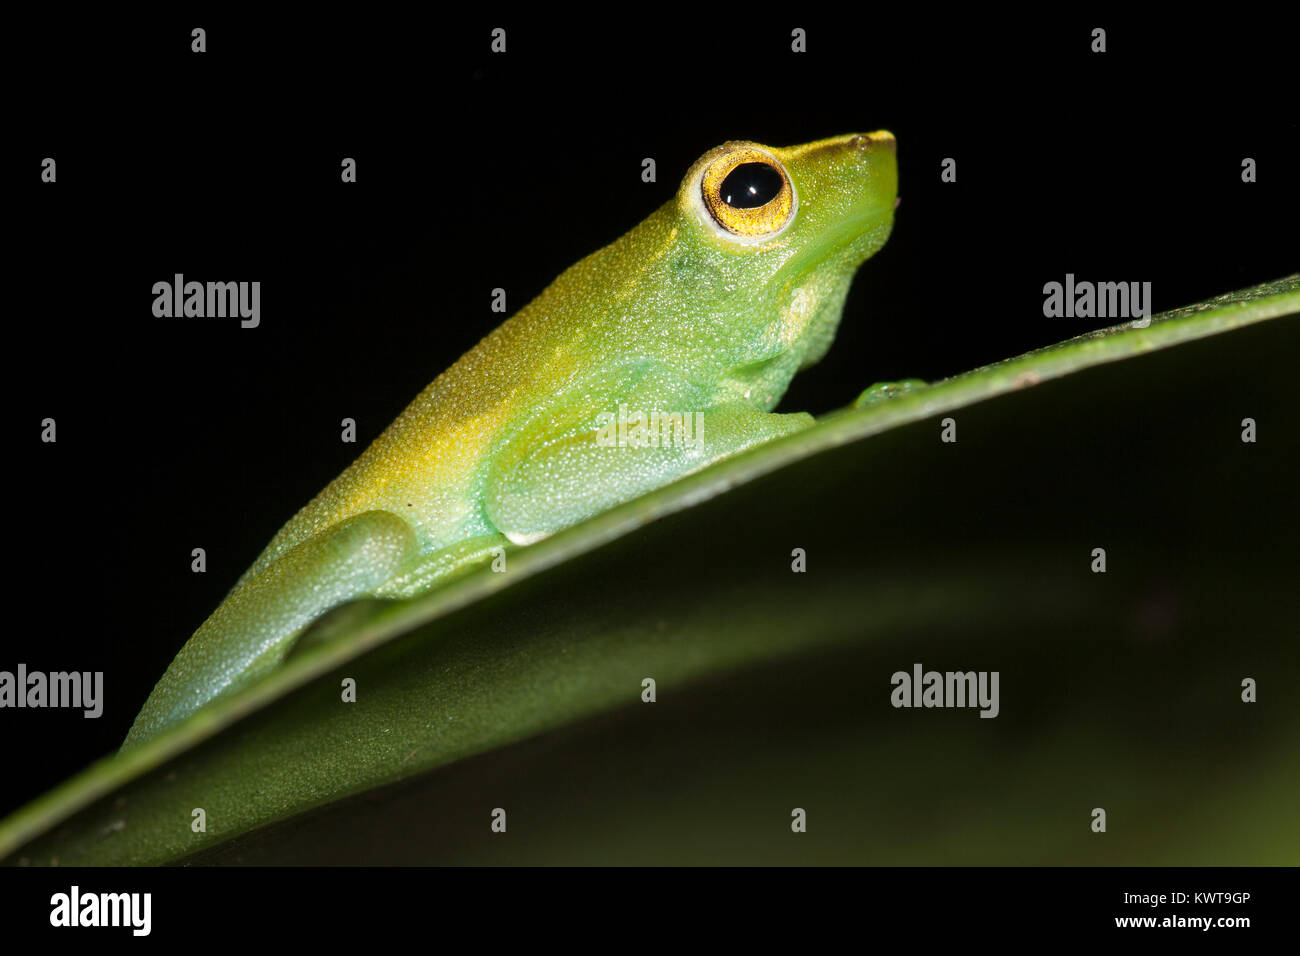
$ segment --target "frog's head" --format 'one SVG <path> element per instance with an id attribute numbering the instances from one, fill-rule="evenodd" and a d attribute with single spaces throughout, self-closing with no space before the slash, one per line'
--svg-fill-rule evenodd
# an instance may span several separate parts
<path id="1" fill-rule="evenodd" d="M 674 217 L 699 263 L 736 293 L 727 310 L 738 334 L 750 340 L 755 356 L 793 351 L 803 367 L 819 359 L 831 343 L 851 280 L 858 266 L 885 243 L 892 226 L 897 190 L 895 139 L 890 132 L 843 135 L 789 148 L 773 148 L 750 142 L 729 142 L 706 153 L 689 169 L 678 192 Z"/>

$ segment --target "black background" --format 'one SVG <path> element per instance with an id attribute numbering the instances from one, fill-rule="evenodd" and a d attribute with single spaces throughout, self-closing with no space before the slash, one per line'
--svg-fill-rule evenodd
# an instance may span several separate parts
<path id="1" fill-rule="evenodd" d="M 822 412 L 845 405 L 873 381 L 944 377 L 1109 323 L 1042 318 L 1042 284 L 1065 278 L 1151 282 L 1157 312 L 1296 271 L 1300 154 L 1287 28 L 1272 22 L 1141 22 L 1129 14 L 940 17 L 920 7 L 897 19 L 872 11 L 853 23 L 825 14 L 631 8 L 567 22 L 510 17 L 309 17 L 292 23 L 197 14 L 110 22 L 49 20 L 15 25 L 10 39 L 20 58 L 6 153 L 14 302 L 8 326 L 11 603 L 25 613 L 6 628 L 0 668 L 105 671 L 106 713 L 95 722 L 68 711 L 5 711 L 6 769 L 0 812 L 16 807 L 115 747 L 167 662 L 284 521 L 340 471 L 434 377 L 495 325 L 489 290 L 506 287 L 512 313 L 579 257 L 614 239 L 671 196 L 687 166 L 707 148 L 736 137 L 782 146 L 855 130 L 892 129 L 899 141 L 901 207 L 891 242 L 859 272 L 833 351 L 792 385 L 782 409 Z M 179 272 L 199 280 L 261 280 L 262 326 L 246 331 L 236 321 L 154 319 L 151 286 Z M 508 28 L 507 55 L 489 54 L 489 30 Z M 790 27 L 808 29 L 808 54 L 789 52 Z M 357 158 L 359 183 L 339 183 L 341 157 Z M 360 445 L 339 442 L 341 418 L 356 418 Z M 1107 27 L 1109 52 L 1090 54 L 1090 29 Z M 39 421 L 58 420 L 58 444 L 40 444 Z M 191 54 L 189 30 L 207 28 L 208 53 Z M 43 157 L 58 160 L 58 184 L 38 181 Z M 207 549 L 208 574 L 190 573 L 191 548 Z M 939 182 L 942 158 L 957 158 L 958 183 Z M 1244 156 L 1258 160 L 1259 183 L 1240 182 Z M 641 158 L 656 158 L 659 182 L 641 183 Z"/>

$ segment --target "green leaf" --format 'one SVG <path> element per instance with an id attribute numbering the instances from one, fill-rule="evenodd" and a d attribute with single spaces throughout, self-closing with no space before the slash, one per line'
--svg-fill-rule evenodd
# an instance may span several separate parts
<path id="1" fill-rule="evenodd" d="M 1294 567 L 1259 549 L 1295 513 L 1294 488 L 1280 490 L 1286 402 L 1294 403 L 1294 323 L 1255 323 L 1300 312 L 1300 275 L 1154 317 L 1149 327 L 1102 330 L 933 384 L 877 391 L 804 431 L 740 455 L 513 554 L 508 573 L 473 572 L 415 600 L 363 602 L 332 615 L 276 672 L 137 749 L 107 757 L 0 823 L 0 857 L 40 864 L 170 863 L 205 851 L 204 859 L 510 862 L 1280 862 L 1300 846 L 1291 808 L 1297 780 L 1296 715 L 1267 702 L 1300 676 L 1278 596 L 1293 588 Z M 888 675 L 919 660 L 943 669 L 1002 668 L 1003 715 L 890 708 Z M 1142 840 L 1098 838 L 1087 827 L 1090 808 L 1104 805 L 1121 830 L 1142 821 Z M 484 835 L 504 793 L 516 800 L 509 845 Z M 1241 677 L 1268 675 L 1257 705 L 1239 702 Z M 789 808 L 809 805 L 809 832 L 790 844 Z M 936 419 L 960 411 L 958 443 L 940 443 Z M 1102 543 L 1113 563 L 1104 576 L 1088 573 L 1089 553 Z M 1241 418 L 1258 418 L 1260 443 L 1240 442 Z M 342 678 L 357 680 L 358 703 L 339 703 Z M 808 550 L 809 572 L 790 573 L 794 547 Z M 642 678 L 657 681 L 658 703 L 641 703 Z M 207 832 L 191 832 L 193 808 L 206 810 Z M 1233 825 L 1230 810 L 1247 814 L 1253 831 Z"/>

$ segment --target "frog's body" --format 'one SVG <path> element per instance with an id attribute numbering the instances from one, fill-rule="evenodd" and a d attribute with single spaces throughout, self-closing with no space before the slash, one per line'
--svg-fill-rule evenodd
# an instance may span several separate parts
<path id="1" fill-rule="evenodd" d="M 796 371 L 818 360 L 831 344 L 853 273 L 885 241 L 891 229 L 897 182 L 893 136 L 883 132 L 834 138 L 784 150 L 731 142 L 703 156 L 688 173 L 676 196 L 630 232 L 566 270 L 552 285 L 431 383 L 361 457 L 284 526 L 223 602 L 178 654 L 137 717 L 123 747 L 130 747 L 175 724 L 212 698 L 277 665 L 302 629 L 326 610 L 362 595 L 404 596 L 420 592 L 453 572 L 506 548 L 529 543 L 745 448 L 812 424 L 810 415 L 771 413 Z M 646 414 L 678 413 L 704 423 L 695 441 L 660 441 L 647 447 L 609 447 L 597 437 L 621 407 Z"/>

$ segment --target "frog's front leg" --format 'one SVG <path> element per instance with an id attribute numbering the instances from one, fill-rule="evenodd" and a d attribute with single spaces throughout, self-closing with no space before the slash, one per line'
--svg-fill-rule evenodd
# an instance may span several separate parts
<path id="1" fill-rule="evenodd" d="M 298 633 L 320 615 L 339 604 L 371 592 L 413 561 L 417 548 L 414 531 L 407 521 L 389 512 L 375 510 L 356 515 L 297 545 L 255 576 L 243 580 L 189 639 L 153 690 L 128 733 L 123 749 L 128 749 L 174 725 L 217 696 L 276 667 Z"/>
<path id="2" fill-rule="evenodd" d="M 576 404 L 567 411 L 561 408 L 520 432 L 497 455 L 485 486 L 485 510 L 492 524 L 516 544 L 527 544 L 752 446 L 808 427 L 815 420 L 807 413 L 775 414 L 762 411 L 744 401 L 732 401 L 695 412 L 671 414 L 655 412 L 655 427 L 620 427 L 617 421 L 594 425 L 589 404 Z M 648 420 L 652 410 L 643 402 L 639 407 Z"/>

